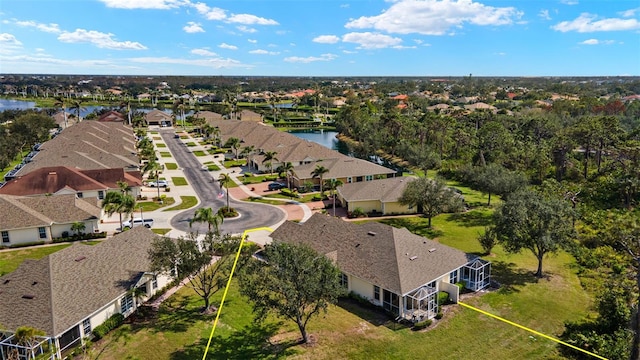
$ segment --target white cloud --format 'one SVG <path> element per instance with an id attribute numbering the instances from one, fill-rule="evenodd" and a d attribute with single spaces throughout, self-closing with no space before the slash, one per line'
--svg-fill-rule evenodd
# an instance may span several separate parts
<path id="1" fill-rule="evenodd" d="M 579 44 L 584 45 L 600 45 L 604 44 L 605 45 L 609 45 L 615 43 L 615 41 L 613 40 L 600 40 L 592 38 L 593 39 L 588 39 L 579 43 Z"/>
<path id="2" fill-rule="evenodd" d="M 236 27 L 239 31 L 247 33 L 254 33 L 258 31 L 254 28 L 248 27 L 244 25 L 240 25 Z"/>
<path id="3" fill-rule="evenodd" d="M 619 15 L 623 17 L 631 17 L 635 16 L 636 12 L 640 11 L 640 8 L 633 8 L 635 9 L 630 9 L 625 11 L 619 12 Z"/>
<path id="4" fill-rule="evenodd" d="M 560 3 L 567 5 L 576 5 L 578 4 L 578 0 L 560 0 Z"/>
<path id="5" fill-rule="evenodd" d="M 205 32 L 200 23 L 198 23 L 190 21 L 183 28 L 184 31 L 188 33 L 192 33 Z"/>
<path id="6" fill-rule="evenodd" d="M 211 8 L 206 5 L 207 4 L 201 3 L 197 3 L 192 5 L 196 10 L 208 20 L 223 20 L 227 17 L 226 10 L 219 8 L 215 7 Z"/>
<path id="7" fill-rule="evenodd" d="M 254 39 L 247 39 L 247 41 L 253 44 L 257 43 L 258 41 Z"/>
<path id="8" fill-rule="evenodd" d="M 465 23 L 484 26 L 490 25 L 495 26 L 512 24 L 514 19 L 518 19 L 524 14 L 513 7 L 493 7 L 469 0 L 425 0 L 421 1 L 411 0 L 396 0 L 390 7 L 379 15 L 368 17 L 364 16 L 350 21 L 344 27 L 351 29 L 363 29 L 370 28 L 391 33 L 403 34 L 418 33 L 428 35 L 443 35 L 449 33 L 451 28 L 460 27 Z"/>
<path id="9" fill-rule="evenodd" d="M 0 54 L 9 55 L 22 48 L 22 44 L 14 35 L 7 33 L 0 33 Z"/>
<path id="10" fill-rule="evenodd" d="M 359 53 L 357 51 L 343 50 L 342 52 L 346 54 L 355 54 Z"/>
<path id="11" fill-rule="evenodd" d="M 318 43 L 332 44 L 336 43 L 340 41 L 340 37 L 333 35 L 322 35 L 317 37 L 316 37 L 311 41 Z"/>
<path id="12" fill-rule="evenodd" d="M 195 59 L 187 59 L 163 57 L 141 57 L 127 59 L 132 62 L 148 64 L 152 63 L 161 64 L 174 64 L 194 66 L 209 67 L 217 69 L 224 68 L 236 68 L 240 67 L 245 68 L 251 68 L 250 65 L 243 64 L 239 61 L 233 59 L 225 58 Z"/>
<path id="13" fill-rule="evenodd" d="M 198 49 L 193 49 L 189 52 L 196 55 L 207 56 L 217 56 L 217 54 L 209 50 L 201 48 L 196 48 Z"/>
<path id="14" fill-rule="evenodd" d="M 294 56 L 285 58 L 284 61 L 298 63 L 308 63 L 320 61 L 329 61 L 334 60 L 338 56 L 334 54 L 326 53 L 328 54 L 323 54 L 318 57 L 315 56 L 303 57 Z"/>
<path id="15" fill-rule="evenodd" d="M 342 4 L 341 3 L 340 8 L 349 8 L 350 6 L 350 4 L 346 3 L 344 4 Z"/>
<path id="16" fill-rule="evenodd" d="M 538 16 L 545 20 L 551 20 L 551 18 L 549 14 L 549 10 L 545 9 L 544 9 L 539 12 Z"/>
<path id="17" fill-rule="evenodd" d="M 399 45 L 402 41 L 402 39 L 395 37 L 378 33 L 365 32 L 361 33 L 354 32 L 343 35 L 342 40 L 344 42 L 354 43 L 359 44 L 358 49 L 378 49 L 391 47 Z"/>
<path id="18" fill-rule="evenodd" d="M 239 48 L 236 46 L 224 43 L 221 43 L 221 44 L 217 46 L 224 49 L 232 50 L 236 50 Z"/>
<path id="19" fill-rule="evenodd" d="M 260 17 L 250 14 L 234 14 L 228 17 L 227 21 L 231 23 L 238 23 L 248 25 L 278 25 L 279 23 L 272 19 L 268 19 Z"/>
<path id="20" fill-rule="evenodd" d="M 115 34 L 108 33 L 104 33 L 92 30 L 77 29 L 73 32 L 64 32 L 58 36 L 58 40 L 67 43 L 90 43 L 100 48 L 104 48 L 116 50 L 145 50 L 147 47 L 138 42 L 126 41 L 117 41 L 112 38 Z"/>
<path id="21" fill-rule="evenodd" d="M 257 50 L 253 50 L 249 51 L 250 54 L 265 55 L 276 55 L 280 54 L 280 52 L 270 51 L 262 49 L 255 49 Z"/>
<path id="22" fill-rule="evenodd" d="M 599 20 L 596 20 L 597 16 L 587 13 L 582 13 L 579 17 L 571 21 L 564 21 L 552 26 L 552 29 L 563 32 L 574 31 L 582 33 L 588 32 L 611 31 L 618 31 L 640 29 L 640 22 L 636 19 L 607 18 Z"/>
<path id="23" fill-rule="evenodd" d="M 53 33 L 60 33 L 61 31 L 58 24 L 52 23 L 47 24 L 35 22 L 35 21 L 30 20 L 28 21 L 16 21 L 15 23 L 20 26 L 30 27 L 34 27 L 39 30 L 44 32 Z"/>
<path id="24" fill-rule="evenodd" d="M 114 8 L 127 9 L 169 9 L 176 8 L 185 3 L 181 0 L 99 0 L 102 2 L 108 7 Z"/>

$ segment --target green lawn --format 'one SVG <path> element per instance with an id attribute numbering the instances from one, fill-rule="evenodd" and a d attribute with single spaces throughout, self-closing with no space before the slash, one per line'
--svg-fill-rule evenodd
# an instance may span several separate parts
<path id="1" fill-rule="evenodd" d="M 245 159 L 242 159 L 238 160 L 232 160 L 224 161 L 224 162 L 223 166 L 226 168 L 237 167 L 246 165 L 246 161 Z"/>
<path id="2" fill-rule="evenodd" d="M 196 150 L 192 152 L 195 156 L 204 156 L 207 154 L 204 151 L 200 150 Z"/>
<path id="3" fill-rule="evenodd" d="M 176 186 L 182 186 L 189 185 L 184 177 L 171 177 L 172 183 Z"/>
<path id="4" fill-rule="evenodd" d="M 72 244 L 58 244 L 60 245 L 44 246 L 18 249 L 14 250 L 6 250 L 0 251 L 0 276 L 14 271 L 25 259 L 38 259 L 69 246 Z"/>
<path id="5" fill-rule="evenodd" d="M 245 175 L 238 178 L 243 184 L 252 184 L 259 183 L 267 181 L 274 181 L 277 179 L 277 175 L 259 175 L 251 176 Z"/>
<path id="6" fill-rule="evenodd" d="M 175 163 L 166 163 L 164 164 L 167 170 L 176 170 L 178 167 L 179 166 Z"/>
<path id="7" fill-rule="evenodd" d="M 155 233 L 160 235 L 164 235 L 171 231 L 173 229 L 167 228 L 152 228 L 151 231 Z"/>
<path id="8" fill-rule="evenodd" d="M 23 153 L 21 154 L 17 154 L 14 160 L 10 162 L 10 163 L 4 170 L 0 171 L 0 181 L 3 181 L 5 175 L 10 171 L 17 165 L 21 163 L 23 158 L 30 153 L 30 149 L 23 151 Z"/>
<path id="9" fill-rule="evenodd" d="M 164 151 L 160 152 L 161 157 L 171 157 L 171 153 L 167 151 Z"/>
<path id="10" fill-rule="evenodd" d="M 181 210 L 188 209 L 196 205 L 198 201 L 196 197 L 194 196 L 180 196 L 180 197 L 182 201 L 180 204 L 175 206 L 171 208 L 165 209 L 162 211 L 168 211 Z"/>
<path id="11" fill-rule="evenodd" d="M 187 141 L 186 146 L 191 147 L 197 146 L 198 145 L 194 142 L 188 142 Z"/>
<path id="12" fill-rule="evenodd" d="M 167 147 L 166 144 L 162 143 L 156 143 L 156 145 L 155 143 L 156 147 L 161 148 L 165 148 Z"/>
<path id="13" fill-rule="evenodd" d="M 173 205 L 175 203 L 175 199 L 172 197 L 165 197 L 162 204 L 159 203 L 154 201 L 147 201 L 137 202 L 136 206 L 137 210 L 138 212 L 141 206 L 142 210 L 147 212 L 156 210 L 160 208 Z"/>

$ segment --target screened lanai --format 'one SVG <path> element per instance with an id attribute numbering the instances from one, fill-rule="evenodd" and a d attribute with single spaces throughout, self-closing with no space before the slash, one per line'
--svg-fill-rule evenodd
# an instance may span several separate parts
<path id="1" fill-rule="evenodd" d="M 483 289 L 489 286 L 490 282 L 491 268 L 491 263 L 480 258 L 477 258 L 461 268 L 461 278 L 466 284 L 466 288 L 467 288 L 473 291 L 478 291 Z"/>
<path id="2" fill-rule="evenodd" d="M 437 307 L 436 298 L 437 292 L 436 287 L 427 286 L 423 286 L 404 297 L 405 305 L 405 316 L 415 322 L 433 318 L 437 313 Z"/>

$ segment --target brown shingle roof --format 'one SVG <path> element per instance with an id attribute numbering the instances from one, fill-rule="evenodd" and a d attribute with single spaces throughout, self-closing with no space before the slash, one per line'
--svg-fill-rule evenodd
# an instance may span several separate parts
<path id="1" fill-rule="evenodd" d="M 331 159 L 327 159 L 298 166 L 295 169 L 296 177 L 299 179 L 312 179 L 312 173 L 318 165 L 323 166 L 329 170 L 323 177 L 324 179 L 335 178 L 356 177 L 370 175 L 380 175 L 395 174 L 394 170 L 364 160 L 346 156 L 340 156 L 342 157 Z"/>
<path id="2" fill-rule="evenodd" d="M 71 223 L 77 221 L 81 221 L 98 218 L 102 212 L 95 202 L 90 202 L 83 199 L 77 199 L 73 193 L 67 195 L 30 197 L 23 197 L 8 195 L 0 195 L 0 213 L 4 214 L 0 218 L 0 230 L 7 230 L 34 227 L 46 226 L 56 223 Z"/>
<path id="3" fill-rule="evenodd" d="M 6 329 L 13 330 L 20 326 L 30 326 L 44 331 L 50 336 L 59 335 L 70 327 L 86 318 L 95 311 L 122 295 L 150 268 L 148 254 L 152 241 L 158 236 L 145 227 L 137 227 L 93 246 L 82 244 L 76 244 L 38 260 L 26 260 L 16 271 L 0 277 L 0 322 Z M 23 298 L 24 294 L 33 295 L 32 299 Z"/>
<path id="4" fill-rule="evenodd" d="M 378 200 L 382 202 L 395 202 L 399 199 L 408 183 L 416 178 L 410 177 L 392 177 L 394 178 L 379 179 L 363 182 L 344 184 L 337 189 L 341 196 L 347 201 L 355 201 Z"/>
<path id="5" fill-rule="evenodd" d="M 398 294 L 404 295 L 463 266 L 476 257 L 458 250 L 414 234 L 403 228 L 399 229 L 376 222 L 371 222 L 359 225 L 316 213 L 304 223 L 299 224 L 288 221 L 284 223 L 271 234 L 272 240 L 292 243 L 301 243 L 310 246 L 324 255 L 336 252 L 333 256 L 337 259 L 336 265 L 344 272 L 362 279 Z"/>

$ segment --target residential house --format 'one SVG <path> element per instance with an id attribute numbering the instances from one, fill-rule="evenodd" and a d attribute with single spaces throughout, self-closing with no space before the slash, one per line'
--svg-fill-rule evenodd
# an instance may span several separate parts
<path id="1" fill-rule="evenodd" d="M 170 276 L 150 272 L 151 266 L 148 255 L 152 242 L 158 236 L 145 227 L 137 227 L 92 246 L 77 243 L 38 260 L 29 259 L 23 262 L 17 270 L 0 277 L 0 325 L 4 337 L 0 336 L 0 353 L 4 360 L 9 350 L 17 348 L 12 334 L 18 327 L 27 326 L 44 331 L 46 335 L 40 339 L 46 345 L 52 345 L 57 359 L 62 359 L 64 351 L 80 344 L 99 325 L 115 313 L 121 313 L 126 317 L 132 314 L 142 302 L 148 299 L 170 282 Z M 36 354 L 43 349 L 37 344 L 33 349 Z"/>
<path id="2" fill-rule="evenodd" d="M 6 183 L 0 190 L 0 194 L 23 196 L 44 195 L 75 194 L 78 198 L 95 197 L 102 200 L 107 191 L 114 190 L 120 191 L 118 182 L 124 182 L 129 186 L 131 194 L 135 197 L 141 194 L 142 177 L 139 171 L 126 172 L 121 168 L 85 170 L 62 166 L 40 168 L 20 176 Z"/>
<path id="3" fill-rule="evenodd" d="M 418 208 L 400 204 L 399 199 L 404 191 L 408 183 L 416 178 L 410 177 L 404 177 L 395 177 L 370 181 L 354 183 L 347 183 L 337 188 L 336 195 L 341 204 L 346 208 L 348 212 L 353 212 L 357 207 L 368 213 L 374 212 L 384 215 L 409 214 L 413 214 L 417 213 Z"/>
<path id="4" fill-rule="evenodd" d="M 250 110 L 245 110 L 240 111 L 239 118 L 240 120 L 245 121 L 262 122 L 264 117 L 260 114 Z"/>
<path id="5" fill-rule="evenodd" d="M 347 291 L 355 293 L 401 318 L 417 321 L 434 317 L 437 313 L 437 293 L 441 291 L 447 292 L 451 300 L 458 302 L 459 288 L 456 283 L 463 282 L 467 288 L 476 291 L 486 288 L 490 283 L 490 263 L 478 257 L 411 233 L 406 228 L 398 228 L 375 222 L 356 224 L 322 214 L 316 213 L 304 223 L 285 222 L 271 234 L 272 241 L 306 245 L 331 259 L 342 272 L 341 282 Z"/>
<path id="6" fill-rule="evenodd" d="M 66 113 L 62 111 L 60 111 L 55 113 L 52 117 L 54 121 L 58 126 L 60 128 L 64 129 L 73 125 L 77 123 L 77 119 L 76 118 L 71 116 L 71 113 L 67 112 Z M 66 120 L 65 118 L 66 115 Z"/>
<path id="7" fill-rule="evenodd" d="M 224 120 L 223 115 L 210 111 L 198 111 L 192 116 L 196 118 L 201 118 L 205 120 L 208 124 L 210 124 L 216 121 L 223 120 Z"/>
<path id="8" fill-rule="evenodd" d="M 98 121 L 103 122 L 119 122 L 124 123 L 125 121 L 125 117 L 120 113 L 116 111 L 111 110 L 101 115 L 98 119 Z"/>
<path id="9" fill-rule="evenodd" d="M 146 114 L 144 119 L 147 125 L 154 125 L 163 126 L 161 125 L 169 126 L 173 126 L 173 117 L 169 114 L 159 110 L 155 109 Z"/>
<path id="10" fill-rule="evenodd" d="M 368 161 L 356 158 L 346 156 L 342 156 L 338 158 L 319 160 L 297 166 L 293 169 L 295 173 L 292 178 L 292 182 L 295 187 L 300 187 L 309 182 L 319 185 L 321 179 L 313 177 L 313 173 L 317 166 L 322 166 L 329 170 L 323 176 L 323 180 L 335 179 L 347 184 L 373 181 L 375 179 L 380 179 L 392 177 L 396 174 L 396 171 Z"/>
<path id="11" fill-rule="evenodd" d="M 52 242 L 54 238 L 61 237 L 66 233 L 72 234 L 71 225 L 76 222 L 82 222 L 85 226 L 85 232 L 98 232 L 98 224 L 101 214 L 101 210 L 96 199 L 81 199 L 72 194 L 66 194 L 57 196 L 27 197 L 8 195 L 0 195 L 0 213 L 4 214 L 0 217 L 0 232 L 1 238 L 0 246 L 7 247 L 28 243 L 43 241 Z"/>

